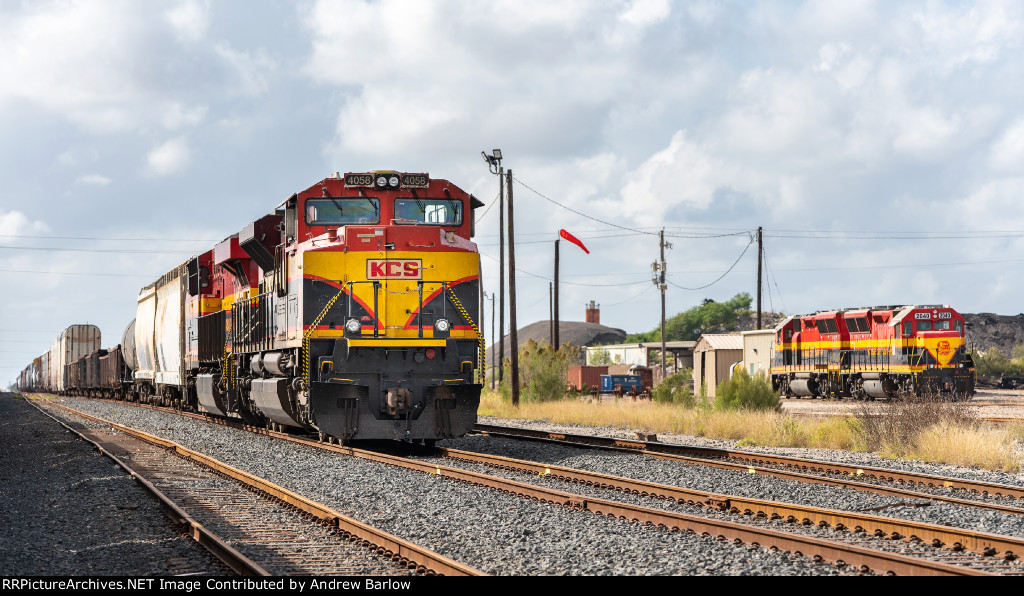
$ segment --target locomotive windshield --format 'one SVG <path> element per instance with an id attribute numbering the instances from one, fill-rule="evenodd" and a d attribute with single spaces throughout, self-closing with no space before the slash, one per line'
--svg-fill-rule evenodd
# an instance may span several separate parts
<path id="1" fill-rule="evenodd" d="M 312 225 L 375 224 L 379 223 L 379 199 L 367 197 L 347 198 L 328 197 L 307 199 L 305 205 L 306 223 Z"/>
<path id="2" fill-rule="evenodd" d="M 436 199 L 400 198 L 395 200 L 395 223 L 411 225 L 419 224 L 436 225 L 460 225 L 462 221 L 462 201 L 451 199 Z"/>

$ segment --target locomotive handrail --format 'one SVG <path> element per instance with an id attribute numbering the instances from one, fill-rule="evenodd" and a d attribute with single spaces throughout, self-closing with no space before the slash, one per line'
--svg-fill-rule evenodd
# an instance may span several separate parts
<path id="1" fill-rule="evenodd" d="M 447 318 L 448 291 L 458 284 L 445 280 L 417 280 L 418 303 L 416 315 L 418 338 L 423 338 L 423 290 L 425 285 L 440 285 L 442 301 L 441 306 L 441 318 Z M 347 297 L 346 318 L 351 317 L 354 299 L 354 285 L 359 284 L 373 284 L 374 302 L 373 310 L 374 318 L 374 338 L 378 338 L 380 318 L 378 296 L 382 285 L 379 280 L 351 280 L 346 282 L 348 298 Z"/>

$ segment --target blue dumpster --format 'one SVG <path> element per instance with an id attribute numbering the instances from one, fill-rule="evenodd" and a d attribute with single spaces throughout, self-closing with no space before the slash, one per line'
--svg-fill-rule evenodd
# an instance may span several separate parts
<path id="1" fill-rule="evenodd" d="M 615 391 L 616 387 L 621 385 L 623 392 L 629 392 L 632 387 L 639 394 L 642 390 L 642 381 L 640 375 L 601 375 L 601 388 L 602 392 L 610 392 Z"/>

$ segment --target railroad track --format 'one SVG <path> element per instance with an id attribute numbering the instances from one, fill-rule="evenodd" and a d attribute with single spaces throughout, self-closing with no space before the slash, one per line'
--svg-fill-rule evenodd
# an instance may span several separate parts
<path id="1" fill-rule="evenodd" d="M 1016 560 L 1019 553 L 1024 552 L 1024 539 L 861 513 L 843 511 L 693 490 L 629 478 L 493 455 L 453 449 L 438 449 L 439 455 L 448 459 L 515 472 L 529 477 L 531 483 L 548 483 L 553 480 L 624 494 L 717 512 L 744 516 L 763 525 L 767 522 L 787 525 L 791 528 L 815 528 L 834 531 L 827 538 L 871 548 L 888 547 L 871 538 L 929 546 L 939 550 L 917 549 L 920 556 L 948 562 L 952 560 L 1006 573 L 1024 574 L 1024 566 L 1002 562 Z M 992 557 L 987 562 L 977 556 Z M 958 553 L 975 553 L 962 556 Z"/>
<path id="2" fill-rule="evenodd" d="M 1012 514 L 1024 515 L 1024 507 L 1013 505 L 1024 498 L 1024 488 L 1010 485 L 879 468 L 819 461 L 810 459 L 733 450 L 664 443 L 653 440 L 634 440 L 585 435 L 579 435 L 503 426 L 477 424 L 474 431 L 489 436 L 536 440 L 578 447 L 589 447 L 638 453 L 652 457 L 749 473 L 760 474 L 806 482 L 826 484 L 887 495 L 929 500 L 980 508 Z M 967 495 L 998 499 L 1006 502 L 996 502 L 947 496 L 933 492 L 921 492 L 926 489 L 949 490 Z M 900 487 L 907 486 L 921 490 Z"/>
<path id="3" fill-rule="evenodd" d="M 75 429 L 54 418 L 45 408 L 37 408 L 83 438 L 116 462 L 159 499 L 172 519 L 187 529 L 186 533 L 206 548 L 229 569 L 241 575 L 415 575 L 419 574 L 484 575 L 479 571 L 345 516 L 332 509 L 178 444 L 83 413 L 59 404 L 49 406 L 101 424 L 105 428 Z"/>
<path id="4" fill-rule="evenodd" d="M 450 466 L 334 444 L 261 429 L 249 429 L 280 439 L 333 451 L 446 479 L 480 486 L 582 512 L 588 512 L 676 531 L 699 534 L 735 544 L 790 551 L 844 568 L 903 575 L 980 575 L 1014 573 L 1021 567 L 1012 562 L 1018 552 L 1024 552 L 1024 542 L 1008 537 L 967 532 L 940 526 L 930 527 L 884 518 L 731 497 L 648 484 L 641 488 L 635 484 L 628 487 L 619 484 L 623 479 L 583 477 L 580 470 L 557 469 L 545 465 L 542 473 L 533 462 L 516 463 L 528 473 L 572 477 L 572 481 L 622 492 L 642 494 L 692 505 L 717 513 L 734 511 L 747 514 L 746 518 L 699 515 L 628 503 L 593 495 L 583 495 Z M 802 531 L 807 527 L 829 530 L 827 539 L 816 532 Z M 466 452 L 440 451 L 448 456 L 469 457 Z M 883 543 L 904 552 L 881 550 L 877 547 Z M 511 467 L 510 460 L 491 465 Z M 774 527 L 781 524 L 791 526 L 785 530 Z M 882 542 L 872 536 L 888 538 Z M 948 548 L 933 548 L 932 544 Z"/>

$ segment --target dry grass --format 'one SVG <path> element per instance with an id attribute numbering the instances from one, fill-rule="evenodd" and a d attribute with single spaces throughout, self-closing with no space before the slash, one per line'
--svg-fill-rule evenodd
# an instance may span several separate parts
<path id="1" fill-rule="evenodd" d="M 778 412 L 752 411 L 718 411 L 707 407 L 690 408 L 648 401 L 635 402 L 626 399 L 596 403 L 573 399 L 539 403 L 521 403 L 518 411 L 494 393 L 484 392 L 479 414 L 493 417 L 547 421 L 552 423 L 598 426 L 658 433 L 677 433 L 703 437 L 738 441 L 741 446 L 766 446 L 841 449 L 859 451 L 876 451 L 879 455 L 896 459 L 912 459 L 1014 472 L 1022 470 L 1020 446 L 1024 439 L 1024 426 L 1016 425 L 993 428 L 977 422 L 958 405 L 947 407 L 930 403 L 917 410 L 897 401 L 888 419 L 878 417 L 814 418 L 797 418 Z M 902 440 L 878 440 L 884 428 L 896 428 Z"/>
<path id="2" fill-rule="evenodd" d="M 495 394 L 486 392 L 482 397 L 480 415 L 514 419 L 544 420 L 552 423 L 610 427 L 626 430 L 642 430 L 646 432 L 690 434 L 696 436 L 740 441 L 743 445 L 852 449 L 856 447 L 854 425 L 848 419 L 798 420 L 779 412 L 751 411 L 720 411 L 707 408 L 685 408 L 678 405 L 626 399 L 596 403 L 571 399 L 552 402 L 522 402 L 518 411 Z"/>
<path id="3" fill-rule="evenodd" d="M 914 444 L 904 455 L 926 461 L 966 466 L 971 466 L 1008 472 L 1019 472 L 1021 468 L 1021 455 L 1017 449 L 1024 432 L 1024 427 L 1017 425 L 998 427 L 979 426 L 975 428 L 960 426 L 947 422 L 942 422 L 921 433 Z"/>

